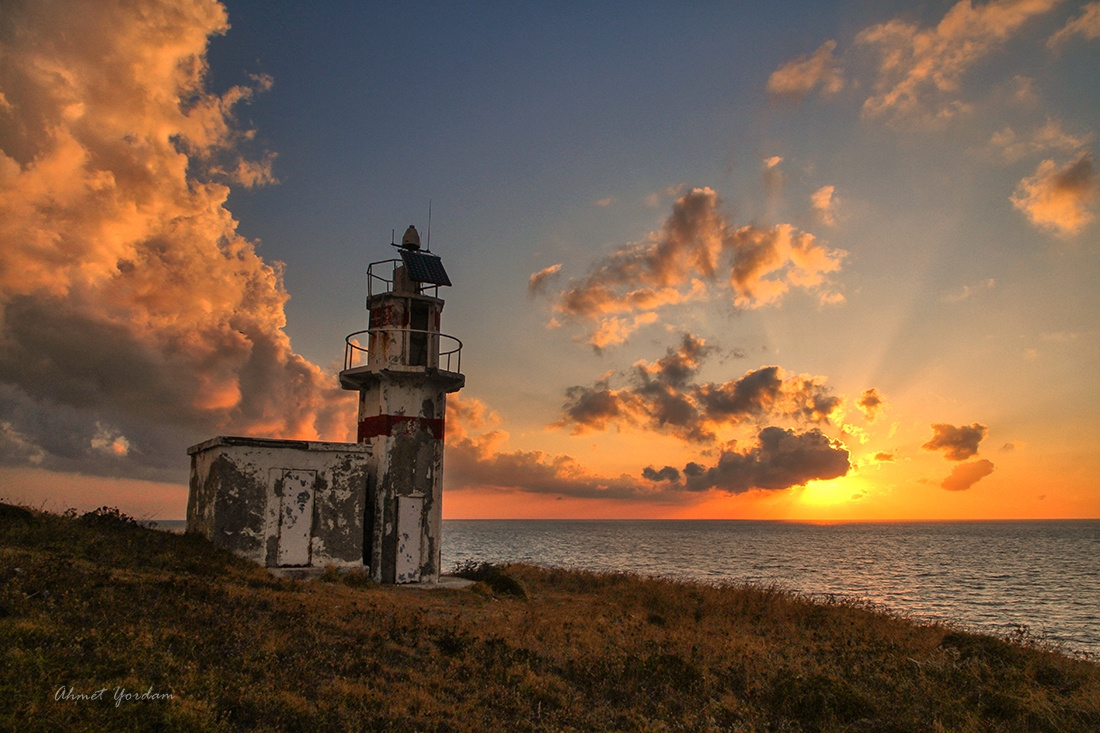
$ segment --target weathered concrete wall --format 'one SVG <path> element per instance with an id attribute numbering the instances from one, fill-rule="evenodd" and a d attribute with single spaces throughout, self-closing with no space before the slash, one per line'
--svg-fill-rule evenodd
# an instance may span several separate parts
<path id="1" fill-rule="evenodd" d="M 443 440 L 446 392 L 455 385 L 429 370 L 413 373 L 386 370 L 365 381 L 360 393 L 359 440 L 370 445 L 375 459 L 373 469 L 373 512 L 370 520 L 372 541 L 370 551 L 372 574 L 378 582 L 437 582 L 441 566 Z"/>
<path id="2" fill-rule="evenodd" d="M 264 566 L 362 566 L 364 558 L 364 524 L 372 462 L 370 445 L 230 437 L 217 437 L 188 449 L 192 462 L 187 518 L 189 532 L 201 533 L 213 542 Z"/>

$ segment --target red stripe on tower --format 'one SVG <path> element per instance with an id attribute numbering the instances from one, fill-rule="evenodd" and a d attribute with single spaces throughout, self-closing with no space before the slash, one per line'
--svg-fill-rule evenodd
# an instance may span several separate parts
<path id="1" fill-rule="evenodd" d="M 363 442 L 374 437 L 394 435 L 395 429 L 401 428 L 406 431 L 420 429 L 430 432 L 435 440 L 444 440 L 445 422 L 443 418 L 430 418 L 415 416 L 382 414 L 368 417 L 359 421 L 357 442 Z M 409 427 L 409 423 L 415 423 L 414 427 Z"/>

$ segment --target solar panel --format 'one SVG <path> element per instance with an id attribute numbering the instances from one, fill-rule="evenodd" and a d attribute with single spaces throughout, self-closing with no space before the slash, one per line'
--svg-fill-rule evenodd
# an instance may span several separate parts
<path id="1" fill-rule="evenodd" d="M 451 286 L 452 284 L 443 266 L 440 258 L 434 254 L 401 248 L 400 255 L 410 279 L 415 282 L 443 286 Z"/>

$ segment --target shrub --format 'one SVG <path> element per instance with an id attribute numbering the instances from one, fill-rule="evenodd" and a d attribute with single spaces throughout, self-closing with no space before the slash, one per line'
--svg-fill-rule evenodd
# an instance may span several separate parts
<path id="1" fill-rule="evenodd" d="M 494 594 L 526 599 L 528 594 L 521 582 L 506 570 L 507 567 L 485 562 L 467 561 L 457 565 L 454 574 L 459 577 L 483 583 L 489 587 Z"/>

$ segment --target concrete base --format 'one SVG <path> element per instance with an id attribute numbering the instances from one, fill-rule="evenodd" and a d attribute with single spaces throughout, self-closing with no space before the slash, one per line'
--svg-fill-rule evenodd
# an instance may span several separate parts
<path id="1" fill-rule="evenodd" d="M 419 590 L 436 590 L 443 589 L 460 590 L 468 588 L 474 585 L 476 581 L 454 576 L 440 576 L 437 582 L 421 582 L 400 584 L 392 587 Z M 269 567 L 269 571 L 273 576 L 301 581 L 307 581 L 316 579 L 327 572 L 327 568 L 309 567 Z M 366 568 L 356 568 L 340 567 L 334 569 L 342 574 L 360 570 L 366 571 Z"/>

